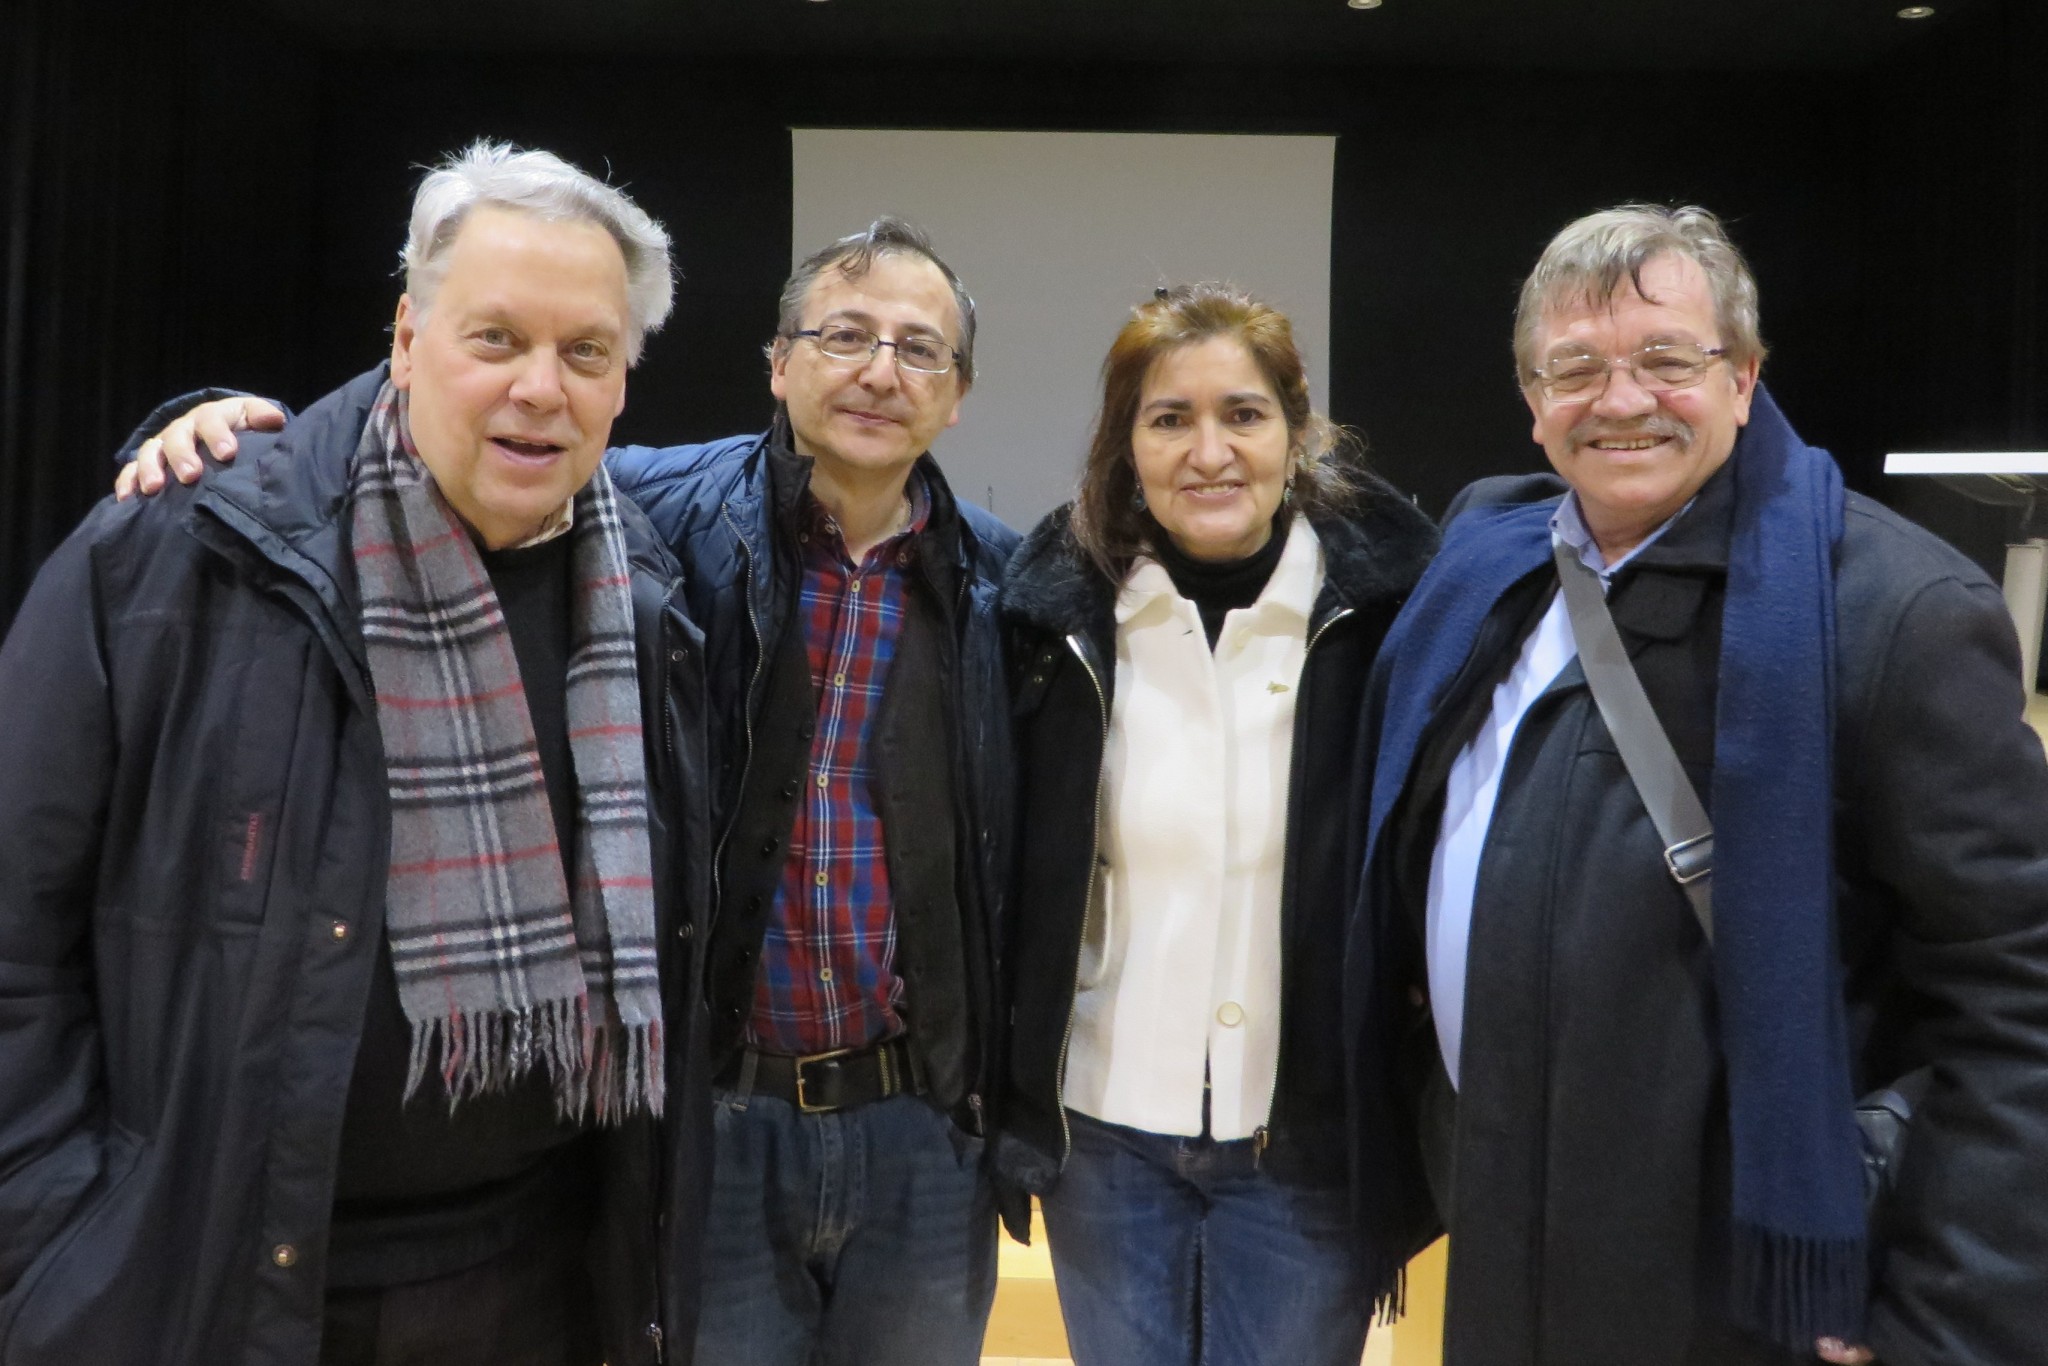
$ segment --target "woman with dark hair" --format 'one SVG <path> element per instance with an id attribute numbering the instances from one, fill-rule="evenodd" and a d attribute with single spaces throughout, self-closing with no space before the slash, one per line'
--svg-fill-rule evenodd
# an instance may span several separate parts
<path id="1" fill-rule="evenodd" d="M 1358 468 L 1347 440 L 1311 407 L 1303 361 L 1284 314 L 1226 285 L 1201 284 L 1160 291 L 1123 325 L 1104 364 L 1102 404 L 1076 499 L 1040 522 L 1013 558 L 1002 601 L 1012 655 L 1022 845 L 1009 962 L 1013 1018 L 1011 1087 L 1000 1156 L 1007 1177 L 1042 1197 L 1060 1301 L 1079 1366 L 1357 1365 L 1373 1306 L 1388 1299 L 1410 1246 L 1399 1231 L 1358 1229 L 1348 1201 L 1340 1006 L 1341 945 L 1354 879 L 1360 697 L 1376 648 L 1437 543 L 1433 525 L 1391 486 Z"/>

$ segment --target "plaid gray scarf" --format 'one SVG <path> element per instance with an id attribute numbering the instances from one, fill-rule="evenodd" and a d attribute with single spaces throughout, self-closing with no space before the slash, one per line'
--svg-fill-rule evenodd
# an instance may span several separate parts
<path id="1" fill-rule="evenodd" d="M 577 784 L 577 847 L 573 896 L 565 878 L 530 715 L 501 607 L 471 538 L 449 508 L 410 441 L 405 394 L 384 384 L 353 459 L 353 557 L 361 588 L 363 628 L 386 759 L 393 822 L 386 929 L 400 1000 L 414 1034 L 406 1097 L 417 1088 L 437 1047 L 450 1103 L 505 1088 L 538 1064 L 547 1068 L 561 1114 L 614 1123 L 641 1106 L 659 1115 L 663 1098 L 662 1042 L 642 733 L 626 551 L 614 491 L 602 467 L 575 499 L 570 562 L 576 581 L 565 701 Z"/>

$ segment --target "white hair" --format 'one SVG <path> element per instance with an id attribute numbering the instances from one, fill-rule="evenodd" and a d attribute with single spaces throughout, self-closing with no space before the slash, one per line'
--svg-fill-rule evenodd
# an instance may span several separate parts
<path id="1" fill-rule="evenodd" d="M 665 229 L 621 191 L 598 180 L 548 152 L 480 139 L 431 170 L 422 181 L 414 198 L 407 241 L 400 255 L 408 292 L 419 312 L 428 309 L 448 267 L 448 252 L 469 212 L 482 205 L 528 213 L 545 220 L 587 222 L 605 229 L 619 246 L 626 265 L 628 316 L 626 352 L 629 365 L 638 361 L 646 335 L 658 330 L 671 312 L 674 291 L 669 236 Z"/>

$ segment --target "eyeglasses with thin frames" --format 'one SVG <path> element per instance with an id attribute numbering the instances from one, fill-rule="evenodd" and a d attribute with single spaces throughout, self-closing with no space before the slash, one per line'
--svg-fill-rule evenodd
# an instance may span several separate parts
<path id="1" fill-rule="evenodd" d="M 883 345 L 892 348 L 898 368 L 924 375 L 942 375 L 950 372 L 958 362 L 956 349 L 936 338 L 913 336 L 894 341 L 886 340 L 865 329 L 845 324 L 831 324 L 822 327 L 795 331 L 789 336 L 812 341 L 826 357 L 839 361 L 867 363 Z"/>
<path id="2" fill-rule="evenodd" d="M 1728 355 L 1725 347 L 1703 347 L 1690 343 L 1663 343 L 1644 346 L 1623 357 L 1611 358 L 1585 353 L 1553 356 L 1546 364 L 1533 370 L 1534 382 L 1550 400 L 1580 401 L 1597 398 L 1605 392 L 1615 366 L 1627 366 L 1635 383 L 1648 392 L 1663 392 L 1696 386 L 1704 380 L 1712 364 Z"/>

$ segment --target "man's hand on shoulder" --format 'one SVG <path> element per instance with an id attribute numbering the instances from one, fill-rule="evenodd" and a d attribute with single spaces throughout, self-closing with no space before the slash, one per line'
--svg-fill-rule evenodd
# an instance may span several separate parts
<path id="1" fill-rule="evenodd" d="M 1864 1366 L 1875 1361 L 1873 1352 L 1865 1347 L 1848 1345 L 1838 1338 L 1821 1338 L 1816 1345 L 1817 1354 L 1822 1360 L 1842 1366 Z"/>
<path id="2" fill-rule="evenodd" d="M 197 480 L 203 468 L 201 446 L 222 462 L 233 460 L 237 449 L 236 432 L 245 430 L 276 431 L 286 424 L 286 415 L 279 407 L 257 397 L 232 397 L 198 404 L 139 446 L 135 458 L 121 468 L 114 485 L 115 498 L 124 500 L 137 493 L 153 495 L 163 488 L 167 469 L 179 482 L 189 484 Z"/>

